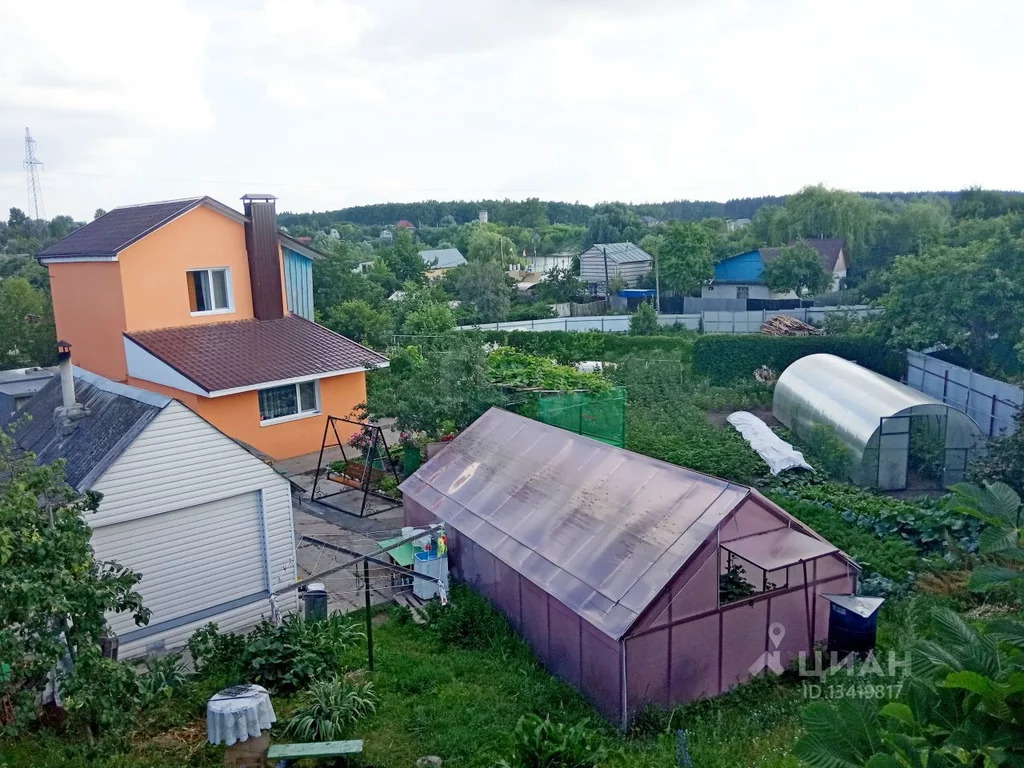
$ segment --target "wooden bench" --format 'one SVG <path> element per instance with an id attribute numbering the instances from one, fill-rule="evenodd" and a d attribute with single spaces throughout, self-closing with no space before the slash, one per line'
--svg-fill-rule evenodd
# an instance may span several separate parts
<path id="1" fill-rule="evenodd" d="M 349 740 L 347 741 L 331 741 L 306 743 L 279 744 L 270 746 L 267 756 L 267 760 L 271 765 L 276 760 L 278 766 L 285 766 L 288 761 L 306 758 L 317 758 L 338 757 L 361 753 L 363 749 L 363 740 Z"/>
<path id="2" fill-rule="evenodd" d="M 346 467 L 344 473 L 338 473 L 333 470 L 329 470 L 328 479 L 357 489 L 361 489 L 368 475 L 370 484 L 377 483 L 383 478 L 384 474 L 382 470 L 364 465 L 360 463 L 349 463 Z"/>

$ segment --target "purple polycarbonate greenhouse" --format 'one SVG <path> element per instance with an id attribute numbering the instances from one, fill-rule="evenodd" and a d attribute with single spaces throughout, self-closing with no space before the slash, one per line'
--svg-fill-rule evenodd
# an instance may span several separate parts
<path id="1" fill-rule="evenodd" d="M 491 409 L 402 485 L 407 526 L 444 521 L 448 533 L 450 567 L 455 577 L 473 586 L 505 614 L 550 671 L 581 690 L 608 718 L 622 726 L 648 702 L 666 707 L 722 692 L 767 668 L 780 669 L 828 635 L 829 604 L 820 594 L 854 592 L 858 568 L 848 557 L 755 490 L 608 445 L 498 409 Z M 720 577 L 730 571 L 744 585 L 739 596 L 722 588 Z"/>

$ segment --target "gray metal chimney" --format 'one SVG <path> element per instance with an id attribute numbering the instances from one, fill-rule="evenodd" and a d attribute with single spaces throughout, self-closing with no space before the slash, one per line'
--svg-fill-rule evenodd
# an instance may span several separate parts
<path id="1" fill-rule="evenodd" d="M 71 359 L 71 344 L 62 340 L 58 342 L 59 375 L 61 380 L 62 402 L 64 408 L 69 409 L 73 407 L 76 403 L 75 387 L 74 383 L 73 370 Z"/>

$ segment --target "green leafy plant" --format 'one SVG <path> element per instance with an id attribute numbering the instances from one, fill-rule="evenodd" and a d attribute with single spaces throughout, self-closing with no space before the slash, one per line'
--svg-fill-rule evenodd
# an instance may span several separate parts
<path id="1" fill-rule="evenodd" d="M 99 494 L 79 494 L 64 482 L 62 460 L 48 466 L 37 465 L 34 455 L 17 450 L 11 436 L 0 430 L 0 662 L 8 666 L 0 679 L 0 701 L 10 701 L 18 720 L 0 727 L 9 733 L 20 729 L 34 712 L 35 693 L 44 687 L 48 674 L 65 655 L 82 656 L 84 663 L 75 667 L 73 687 L 85 692 L 91 685 L 102 686 L 104 681 L 87 679 L 91 673 L 103 673 L 108 665 L 91 658 L 91 649 L 99 649 L 100 639 L 107 634 L 106 612 L 130 613 L 140 625 L 148 622 L 149 611 L 143 607 L 141 595 L 135 590 L 140 576 L 117 563 L 97 560 L 90 545 L 91 529 L 86 518 L 96 512 L 101 501 Z M 75 719 L 86 724 L 108 721 L 105 713 L 83 701 L 84 717 Z M 104 696 L 98 687 L 97 708 L 114 701 L 115 697 Z"/>
<path id="2" fill-rule="evenodd" d="M 140 702 L 139 683 L 132 665 L 103 657 L 99 647 L 80 649 L 70 671 L 61 679 L 61 691 L 64 707 L 73 725 L 85 728 L 88 734 L 95 733 L 118 736 L 127 733 L 134 724 Z"/>
<path id="3" fill-rule="evenodd" d="M 188 647 L 200 672 L 228 684 L 255 682 L 275 692 L 285 693 L 299 689 L 325 670 L 338 670 L 343 667 L 345 651 L 363 635 L 356 625 L 337 612 L 319 621 L 307 621 L 299 614 L 286 617 L 279 626 L 266 620 L 245 636 L 218 635 L 214 624 L 197 631 L 189 641 Z"/>
<path id="4" fill-rule="evenodd" d="M 430 602 L 425 607 L 428 631 L 444 646 L 472 649 L 490 648 L 497 639 L 507 637 L 509 632 L 507 620 L 483 598 L 470 589 L 462 585 L 453 585 L 449 605 L 442 605 L 437 602 Z"/>
<path id="5" fill-rule="evenodd" d="M 378 491 L 388 496 L 395 498 L 401 498 L 402 494 L 398 487 L 400 482 L 390 473 L 384 476 L 380 481 L 378 488 Z"/>
<path id="6" fill-rule="evenodd" d="M 723 604 L 743 599 L 756 594 L 756 588 L 745 578 L 745 569 L 737 563 L 732 562 L 731 555 L 726 570 L 719 576 L 719 601 Z"/>
<path id="7" fill-rule="evenodd" d="M 353 725 L 376 710 L 378 698 L 371 682 L 359 682 L 343 677 L 331 677 L 311 683 L 307 689 L 300 694 L 298 706 L 285 728 L 286 734 L 303 742 L 328 741 L 339 740 L 349 735 Z"/>
<path id="8" fill-rule="evenodd" d="M 911 674 L 893 700 L 858 698 L 808 704 L 803 713 L 807 733 L 794 747 L 794 754 L 812 768 L 951 768 L 958 766 L 993 768 L 1024 765 L 1024 642 L 1024 623 L 1017 621 L 995 622 L 979 632 L 953 611 L 938 608 L 933 614 L 933 639 L 921 639 L 912 646 Z"/>
<path id="9" fill-rule="evenodd" d="M 967 484 L 959 484 L 953 487 L 960 511 L 981 521 L 987 525 L 979 536 L 979 551 L 986 561 L 975 568 L 968 583 L 969 588 L 983 592 L 999 589 L 1007 589 L 1014 593 L 1019 604 L 1024 602 L 1024 508 L 1018 495 L 1011 487 L 999 481 L 978 486 Z"/>
<path id="10" fill-rule="evenodd" d="M 552 722 L 549 717 L 542 718 L 534 713 L 520 718 L 513 733 L 514 746 L 510 759 L 500 764 L 508 768 L 591 768 L 602 762 L 608 754 L 598 734 L 588 726 L 588 720 L 584 719 L 572 725 Z"/>
<path id="11" fill-rule="evenodd" d="M 833 479 L 840 480 L 847 478 L 851 460 L 850 451 L 841 440 L 833 427 L 823 424 L 816 424 L 811 429 L 806 442 L 812 465 L 826 476 Z"/>
<path id="12" fill-rule="evenodd" d="M 632 336 L 651 336 L 656 334 L 659 329 L 658 317 L 654 307 L 650 302 L 645 301 L 640 303 L 636 310 L 629 318 L 629 334 Z"/>
<path id="13" fill-rule="evenodd" d="M 846 520 L 836 507 L 818 502 L 799 498 L 794 492 L 773 490 L 765 494 L 802 522 L 807 524 L 833 544 L 854 558 L 863 567 L 866 581 L 876 574 L 885 580 L 878 583 L 883 592 L 904 589 L 911 583 L 918 570 L 924 565 L 916 548 L 910 542 L 897 538 L 884 536 Z"/>
<path id="14" fill-rule="evenodd" d="M 608 392 L 612 387 L 611 383 L 599 374 L 581 372 L 573 367 L 560 364 L 551 359 L 520 352 L 509 347 L 499 347 L 491 352 L 488 357 L 488 375 L 491 380 L 500 385 L 515 388 L 536 388 L 559 391 L 586 391 L 592 393 Z"/>
<path id="15" fill-rule="evenodd" d="M 169 698 L 188 686 L 190 682 L 182 661 L 181 654 L 172 653 L 160 658 L 151 658 L 146 661 L 145 668 L 145 673 L 138 678 L 138 686 L 144 708 L 150 706 L 157 701 Z"/>

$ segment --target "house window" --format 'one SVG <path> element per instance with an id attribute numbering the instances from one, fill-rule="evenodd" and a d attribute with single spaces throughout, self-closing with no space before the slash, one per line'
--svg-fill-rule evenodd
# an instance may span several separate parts
<path id="1" fill-rule="evenodd" d="M 187 271 L 187 283 L 191 314 L 230 312 L 233 310 L 230 286 L 230 270 L 226 268 L 213 268 Z"/>
<path id="2" fill-rule="evenodd" d="M 319 382 L 314 380 L 264 389 L 258 391 L 261 424 L 275 423 L 280 420 L 289 420 L 319 413 Z"/>
<path id="3" fill-rule="evenodd" d="M 738 286 L 736 290 L 736 299 L 749 299 L 749 290 L 750 290 L 748 286 Z"/>

